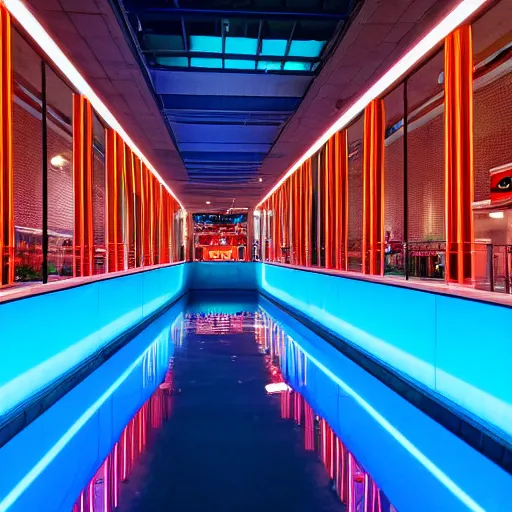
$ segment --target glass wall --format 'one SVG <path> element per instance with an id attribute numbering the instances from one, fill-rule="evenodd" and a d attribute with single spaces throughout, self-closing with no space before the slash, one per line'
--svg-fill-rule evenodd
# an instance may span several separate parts
<path id="1" fill-rule="evenodd" d="M 326 172 L 325 168 L 326 164 L 326 147 L 324 146 L 318 153 L 317 157 L 318 165 L 318 231 L 318 262 L 319 266 L 324 267 L 326 266 L 326 260 L 325 256 L 326 246 L 326 204 L 327 198 L 325 193 L 326 189 Z"/>
<path id="2" fill-rule="evenodd" d="M 362 246 L 363 224 L 363 148 L 364 116 L 360 116 L 348 129 L 348 270 L 358 272 L 362 272 Z"/>
<path id="3" fill-rule="evenodd" d="M 474 97 L 474 181 L 475 277 L 475 284 L 479 288 L 510 292 L 512 229 L 512 211 L 510 207 L 512 203 L 512 39 L 509 20 L 512 16 L 512 3 L 502 1 L 473 23 L 473 52 L 475 68 L 473 87 Z"/>
<path id="4" fill-rule="evenodd" d="M 7 199 L 2 204 L 5 233 L 1 246 L 3 258 L 0 286 L 29 282 L 46 282 L 77 276 L 103 273 L 107 271 L 106 239 L 116 241 L 115 263 L 111 271 L 152 264 L 153 262 L 166 263 L 184 259 L 184 219 L 180 205 L 156 180 L 127 145 L 93 110 L 87 98 L 78 94 L 50 63 L 43 61 L 22 29 L 13 27 L 12 35 L 12 191 L 9 167 L 6 172 L 7 191 L 1 196 Z M 142 252 L 143 240 L 151 235 L 155 254 L 144 263 Z M 106 129 L 116 138 L 116 149 L 109 155 L 106 140 Z M 9 103 L 0 104 L 2 119 L 9 119 Z M 145 197 L 142 193 L 144 182 L 154 185 Z M 142 222 L 145 216 L 151 221 L 150 228 L 145 232 Z M 9 151 L 11 141 L 7 136 L 4 145 Z M 175 249 L 173 255 L 166 247 L 172 243 Z M 109 162 L 109 183 L 108 189 L 106 163 Z M 84 152 L 74 155 L 75 147 Z M 92 131 L 88 128 L 92 113 Z M 84 258 L 84 251 L 92 251 Z"/>
<path id="5" fill-rule="evenodd" d="M 319 256 L 320 236 L 319 224 L 321 216 L 320 184 L 319 157 L 318 153 L 311 158 L 312 199 L 311 222 L 311 245 L 310 249 L 311 253 L 311 261 L 313 266 L 319 266 L 320 260 Z"/>
<path id="6" fill-rule="evenodd" d="M 46 73 L 47 108 L 47 151 L 48 185 L 48 272 L 49 280 L 73 277 L 73 237 L 74 215 L 73 172 L 73 133 L 72 129 L 73 91 L 54 71 L 47 66 Z"/>
<path id="7" fill-rule="evenodd" d="M 94 113 L 93 120 L 93 227 L 94 255 L 93 270 L 94 274 L 100 274 L 106 272 L 106 235 L 105 231 L 106 215 L 106 191 L 105 156 L 105 128 L 98 116 Z"/>
<path id="8" fill-rule="evenodd" d="M 412 75 L 407 82 L 408 110 L 407 158 L 408 206 L 408 233 L 405 234 L 408 241 L 408 272 L 411 277 L 434 278 L 444 278 L 445 233 L 444 218 L 444 183 L 445 179 L 444 138 L 444 52 L 440 51 Z"/>
<path id="9" fill-rule="evenodd" d="M 248 236 L 247 238 L 248 218 L 247 214 L 223 214 L 195 213 L 192 216 L 193 221 L 194 251 L 194 260 L 203 261 L 243 261 L 247 250 Z"/>
<path id="10" fill-rule="evenodd" d="M 509 21 L 512 17 L 512 3 L 503 1 L 489 3 L 490 8 L 472 19 L 473 59 L 473 99 L 465 90 L 464 69 L 472 64 L 463 51 L 471 33 L 466 26 L 460 28 L 455 39 L 452 33 L 447 40 L 448 56 L 443 41 L 399 82 L 382 96 L 386 118 L 384 140 L 384 195 L 375 197 L 381 182 L 372 187 L 372 182 L 365 192 L 370 203 L 364 212 L 363 189 L 363 170 L 375 179 L 380 179 L 380 153 L 363 154 L 365 140 L 371 140 L 377 149 L 381 134 L 375 130 L 379 101 L 367 104 L 364 112 L 348 128 L 348 177 L 342 164 L 335 170 L 340 218 L 334 219 L 333 226 L 343 226 L 348 215 L 348 271 L 362 272 L 363 219 L 368 220 L 369 238 L 384 234 L 385 250 L 384 274 L 413 278 L 446 279 L 446 230 L 450 231 L 451 281 L 496 291 L 512 293 L 512 130 L 512 34 Z M 299 188 L 312 195 L 311 217 L 309 234 L 313 266 L 324 266 L 326 194 L 325 165 L 337 165 L 335 161 L 325 162 L 322 149 L 307 161 L 312 170 L 312 183 Z M 336 227 L 337 258 L 343 259 L 344 230 Z M 474 187 L 468 186 L 471 176 L 469 146 L 472 142 L 474 157 Z M 445 85 L 445 56 L 450 67 L 450 83 Z M 446 102 L 445 88 L 448 84 L 454 101 Z M 473 112 L 473 141 L 466 120 L 470 119 Z M 380 225 L 380 207 L 381 198 L 384 203 L 384 221 Z M 275 204 L 279 190 L 265 204 Z M 344 182 L 348 180 L 348 200 L 344 195 Z M 364 125 L 365 115 L 371 115 L 372 123 Z M 379 274 L 379 269 L 375 268 L 369 272 Z M 328 142 L 336 147 L 335 138 Z"/>
<path id="11" fill-rule="evenodd" d="M 42 106 L 41 59 L 17 31 L 12 31 L 13 87 L 12 121 L 13 153 L 15 249 L 15 282 L 42 281 L 43 251 L 42 247 L 43 213 L 43 156 Z"/>
<path id="12" fill-rule="evenodd" d="M 384 161 L 384 228 L 385 250 L 385 274 L 394 275 L 404 275 L 404 170 L 404 86 L 400 85 L 384 98 L 386 121 Z"/>

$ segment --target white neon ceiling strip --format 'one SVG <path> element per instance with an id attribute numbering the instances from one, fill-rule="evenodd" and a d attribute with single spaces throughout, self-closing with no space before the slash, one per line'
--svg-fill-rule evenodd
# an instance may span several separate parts
<path id="1" fill-rule="evenodd" d="M 73 86 L 82 94 L 86 96 L 96 111 L 104 120 L 108 125 L 116 131 L 144 163 L 152 173 L 165 188 L 178 202 L 183 209 L 182 204 L 174 193 L 125 131 L 121 125 L 83 77 L 42 26 L 27 8 L 21 0 L 3 0 L 4 4 L 13 17 L 22 25 L 27 32 L 62 72 Z"/>
<path id="2" fill-rule="evenodd" d="M 272 195 L 291 174 L 308 159 L 314 155 L 334 134 L 348 125 L 372 100 L 377 98 L 404 75 L 447 36 L 485 4 L 489 0 L 463 0 L 437 25 L 421 40 L 398 61 L 372 86 L 357 99 L 331 126 L 288 170 L 264 198 L 258 203 L 257 208 Z"/>

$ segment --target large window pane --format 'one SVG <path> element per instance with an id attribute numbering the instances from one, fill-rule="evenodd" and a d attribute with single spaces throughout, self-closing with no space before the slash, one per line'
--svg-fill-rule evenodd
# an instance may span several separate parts
<path id="1" fill-rule="evenodd" d="M 47 67 L 47 137 L 48 159 L 48 232 L 49 236 L 48 269 L 50 280 L 73 277 L 73 236 L 74 216 L 73 193 L 73 149 L 72 126 L 72 112 L 73 108 L 72 91 L 57 75 L 54 71 Z"/>
<path id="2" fill-rule="evenodd" d="M 319 155 L 315 154 L 311 159 L 312 197 L 311 228 L 311 258 L 312 266 L 319 266 L 319 261 L 320 232 L 319 229 L 320 207 L 319 171 Z"/>
<path id="3" fill-rule="evenodd" d="M 105 160 L 105 129 L 103 125 L 96 114 L 94 114 L 93 121 L 93 230 L 94 252 L 94 261 L 93 270 L 94 274 L 106 273 L 106 238 L 105 240 L 106 218 L 105 214 L 106 208 L 106 197 L 105 193 L 106 189 Z"/>
<path id="4" fill-rule="evenodd" d="M 351 125 L 348 129 L 349 160 L 348 169 L 348 193 L 349 197 L 348 204 L 348 269 L 352 271 L 362 272 L 362 245 L 363 211 L 363 145 L 364 119 L 362 115 L 356 122 Z"/>
<path id="5" fill-rule="evenodd" d="M 325 267 L 325 249 L 326 239 L 325 235 L 326 227 L 326 220 L 325 216 L 326 204 L 326 175 L 325 177 L 326 172 L 325 168 L 326 162 L 325 160 L 326 146 L 325 146 L 317 153 L 318 167 L 318 230 L 319 228 L 318 242 L 319 256 L 318 261 L 319 266 Z"/>
<path id="6" fill-rule="evenodd" d="M 444 252 L 445 248 L 444 217 L 444 77 L 444 52 L 440 51 L 408 80 L 408 196 L 407 200 L 408 208 L 409 274 L 414 277 L 435 278 L 444 278 Z"/>
<path id="7" fill-rule="evenodd" d="M 473 46 L 475 67 L 474 86 L 474 177 L 475 203 L 474 207 L 475 247 L 475 278 L 477 287 L 488 289 L 492 286 L 495 291 L 510 291 L 510 275 L 511 263 L 508 247 L 512 242 L 512 217 L 510 207 L 512 200 L 512 77 L 511 60 L 512 56 L 510 24 L 512 17 L 512 4 L 508 1 L 501 1 L 473 24 Z M 504 186 L 498 189 L 496 185 L 501 181 Z M 493 188 L 500 191 L 491 192 Z"/>
<path id="8" fill-rule="evenodd" d="M 13 31 L 12 47 L 13 55 L 13 153 L 14 199 L 15 249 L 15 282 L 42 281 L 42 210 L 43 206 L 42 193 L 42 144 L 41 85 L 41 59 L 17 31 Z"/>
<path id="9" fill-rule="evenodd" d="M 385 152 L 384 191 L 384 205 L 385 257 L 385 273 L 392 275 L 402 275 L 404 271 L 403 245 L 404 241 L 404 132 L 403 124 L 404 116 L 404 88 L 402 84 L 384 98 L 386 117 Z"/>

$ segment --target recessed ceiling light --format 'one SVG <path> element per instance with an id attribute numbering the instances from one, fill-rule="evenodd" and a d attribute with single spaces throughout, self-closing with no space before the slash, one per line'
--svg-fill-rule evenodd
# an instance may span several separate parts
<path id="1" fill-rule="evenodd" d="M 261 177 L 257 180 L 260 182 L 264 181 L 263 180 Z"/>
<path id="2" fill-rule="evenodd" d="M 206 201 L 207 206 L 208 205 L 212 203 L 210 201 Z"/>

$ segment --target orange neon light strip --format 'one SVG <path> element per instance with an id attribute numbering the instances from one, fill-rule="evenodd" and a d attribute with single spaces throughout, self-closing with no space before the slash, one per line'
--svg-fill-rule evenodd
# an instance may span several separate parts
<path id="1" fill-rule="evenodd" d="M 128 268 L 136 268 L 136 246 L 135 211 L 135 194 L 134 171 L 132 165 L 132 150 L 124 143 L 124 149 L 121 160 L 124 184 L 126 188 L 126 207 L 127 223 L 126 244 L 128 252 L 127 258 Z"/>
<path id="2" fill-rule="evenodd" d="M 130 217 L 129 212 L 129 202 L 127 184 L 125 151 L 126 145 L 120 134 L 116 133 L 116 152 L 117 160 L 116 175 L 118 199 L 117 200 L 117 243 L 116 248 L 117 268 L 119 271 L 128 269 L 128 262 L 126 249 L 128 249 L 131 235 L 129 228 Z"/>
<path id="3" fill-rule="evenodd" d="M 85 154 L 84 199 L 85 210 L 84 215 L 84 235 L 85 246 L 84 251 L 86 259 L 84 263 L 84 272 L 87 272 L 87 275 L 93 275 L 94 269 L 94 226 L 93 203 L 93 154 L 94 150 L 93 139 L 93 110 L 89 101 L 84 98 L 85 119 L 86 123 L 84 132 L 85 136 L 85 147 L 87 150 Z"/>
<path id="4" fill-rule="evenodd" d="M 383 195 L 384 191 L 384 148 L 385 116 L 383 100 L 379 99 L 371 102 L 365 110 L 364 129 L 363 188 L 363 234 L 362 271 L 371 275 L 383 273 L 384 253 L 383 247 L 384 237 L 384 213 L 383 209 L 384 201 Z"/>
<path id="5" fill-rule="evenodd" d="M 13 188 L 14 183 L 12 159 L 12 84 L 11 43 L 11 20 L 8 11 L 0 4 L 0 71 L 1 75 L 0 80 L 0 193 L 0 285 L 10 284 L 14 282 L 15 271 L 14 266 L 14 205 Z"/>
<path id="6" fill-rule="evenodd" d="M 323 211 L 321 214 L 320 219 L 323 215 L 324 233 L 324 256 L 325 268 L 331 268 L 332 266 L 330 250 L 331 252 L 331 242 L 330 238 L 331 230 L 331 218 L 329 214 L 329 198 L 331 186 L 330 179 L 331 166 L 330 165 L 330 141 L 333 139 L 329 139 L 324 147 L 323 152 L 319 159 L 320 164 L 319 168 L 319 172 L 323 173 L 323 186 L 319 191 L 322 199 L 321 202 Z M 321 266 L 321 259 L 319 262 L 319 266 Z"/>
<path id="7" fill-rule="evenodd" d="M 74 205 L 74 227 L 73 272 L 73 276 L 89 276 L 93 274 L 94 251 L 93 196 L 93 144 L 92 107 L 83 95 L 73 94 L 73 173 Z"/>
<path id="8" fill-rule="evenodd" d="M 84 98 L 78 94 L 73 94 L 73 118 L 72 122 L 73 128 L 73 163 L 74 211 L 73 249 L 73 276 L 83 276 L 84 248 L 84 210 L 85 210 L 83 189 L 84 183 L 84 136 L 83 131 L 85 123 L 84 116 Z"/>
<path id="9" fill-rule="evenodd" d="M 341 270 L 342 266 L 341 261 L 343 248 L 342 243 L 342 238 L 343 234 L 341 216 L 341 211 L 344 206 L 342 202 L 341 163 L 341 134 L 339 131 L 334 138 L 334 160 L 333 164 L 334 170 L 334 198 L 335 208 L 334 212 L 335 240 L 335 261 L 334 265 L 336 270 Z"/>
<path id="10" fill-rule="evenodd" d="M 107 207 L 107 231 L 106 235 L 108 260 L 108 272 L 112 272 L 119 271 L 118 246 L 118 225 L 121 221 L 118 215 L 118 205 L 119 201 L 117 171 L 117 157 L 116 153 L 117 149 L 117 137 L 115 131 L 111 129 L 106 129 L 106 185 Z"/>
<path id="11" fill-rule="evenodd" d="M 474 197 L 473 127 L 473 55 L 471 26 L 465 24 L 447 37 L 445 43 L 445 223 L 447 247 L 446 268 L 447 280 L 461 284 L 473 279 L 474 267 L 472 245 L 474 234 L 472 204 Z"/>

